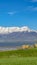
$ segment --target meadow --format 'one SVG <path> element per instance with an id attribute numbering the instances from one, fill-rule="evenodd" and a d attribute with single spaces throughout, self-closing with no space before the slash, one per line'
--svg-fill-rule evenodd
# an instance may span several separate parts
<path id="1" fill-rule="evenodd" d="M 30 49 L 22 50 L 18 50 L 6 51 L 0 51 L 0 65 L 37 65 L 37 48 L 33 48 L 35 49 Z"/>

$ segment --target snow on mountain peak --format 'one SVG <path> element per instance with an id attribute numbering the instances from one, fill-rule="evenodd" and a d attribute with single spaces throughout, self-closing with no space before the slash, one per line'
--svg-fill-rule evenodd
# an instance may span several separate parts
<path id="1" fill-rule="evenodd" d="M 26 33 L 26 31 L 30 32 L 33 31 L 37 32 L 37 31 L 33 30 L 32 31 L 29 27 L 25 26 L 22 26 L 24 27 L 0 27 L 0 34 L 6 34 L 14 32 L 21 32 L 25 31 Z"/>

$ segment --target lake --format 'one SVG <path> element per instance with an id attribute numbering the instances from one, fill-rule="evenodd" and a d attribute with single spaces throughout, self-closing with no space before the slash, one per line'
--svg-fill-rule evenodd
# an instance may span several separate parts
<path id="1" fill-rule="evenodd" d="M 33 42 L 10 42 L 12 43 L 8 42 L 5 42 L 3 43 L 4 42 L 0 43 L 0 50 L 16 50 L 17 48 L 15 47 L 27 44 L 31 45 L 35 43 Z"/>

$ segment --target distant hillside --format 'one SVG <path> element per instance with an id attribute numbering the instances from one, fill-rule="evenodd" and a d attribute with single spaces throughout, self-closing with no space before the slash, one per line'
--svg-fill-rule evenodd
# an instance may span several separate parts
<path id="1" fill-rule="evenodd" d="M 7 34 L 0 34 L 0 42 L 16 42 L 19 41 L 17 42 L 22 41 L 24 42 L 25 41 L 31 41 L 29 42 L 34 41 L 36 41 L 37 39 L 37 33 L 35 32 L 31 32 L 25 31 L 27 32 L 15 32 Z"/>
<path id="2" fill-rule="evenodd" d="M 37 39 L 37 31 L 29 29 L 29 28 L 25 26 L 23 27 L 0 27 L 0 42 L 35 42 Z"/>

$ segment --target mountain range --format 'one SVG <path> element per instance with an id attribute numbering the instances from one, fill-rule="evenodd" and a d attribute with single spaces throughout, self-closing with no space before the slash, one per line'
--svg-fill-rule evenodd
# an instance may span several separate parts
<path id="1" fill-rule="evenodd" d="M 34 42 L 32 41 L 37 41 L 37 30 L 32 30 L 28 27 L 26 26 L 22 26 L 24 27 L 0 27 L 0 42 L 20 42 L 18 41 L 23 42 L 27 41 L 32 42 L 30 41 Z"/>

